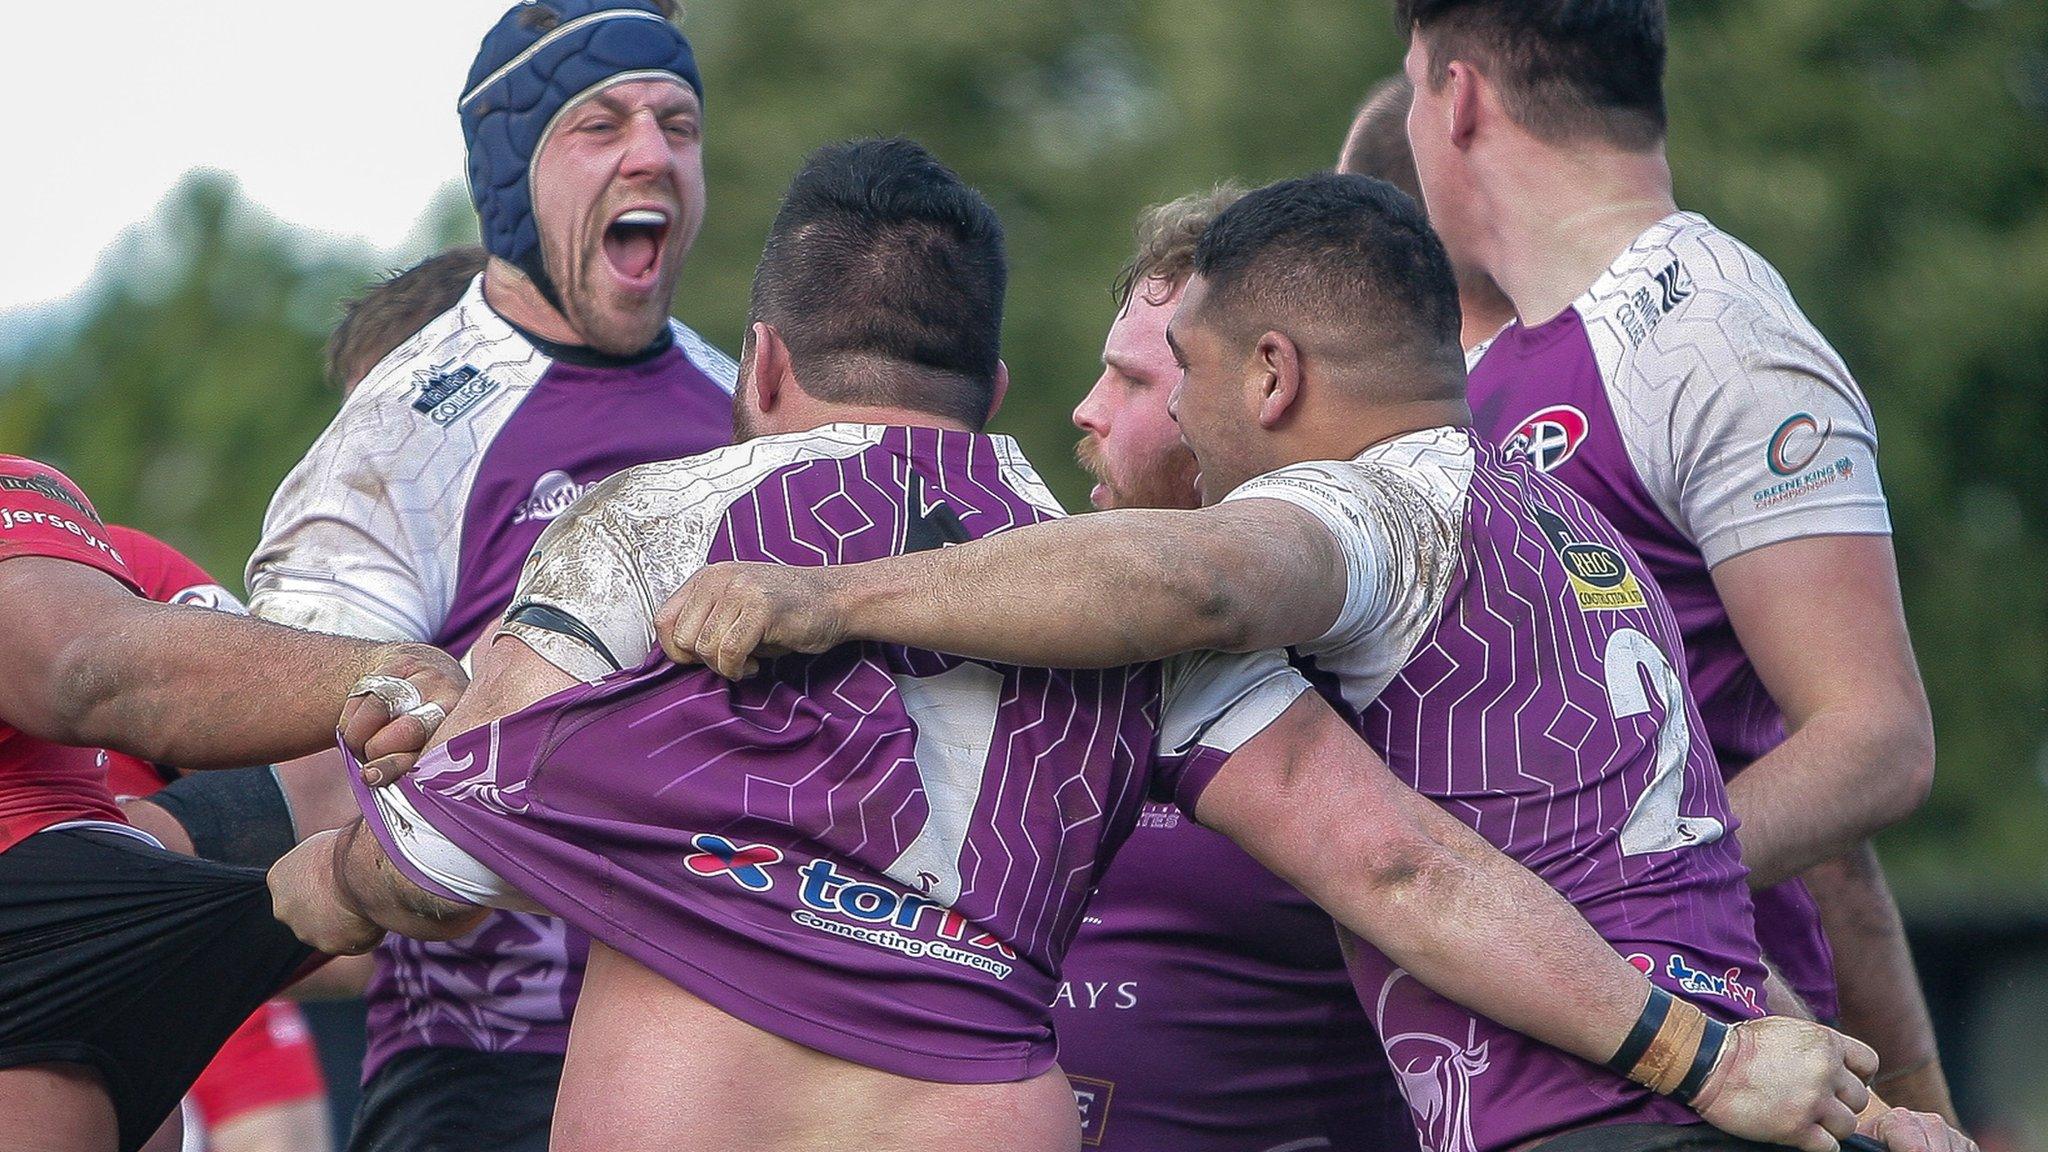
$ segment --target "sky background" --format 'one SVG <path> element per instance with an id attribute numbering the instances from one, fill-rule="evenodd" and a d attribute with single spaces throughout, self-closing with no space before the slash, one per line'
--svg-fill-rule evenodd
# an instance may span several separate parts
<path id="1" fill-rule="evenodd" d="M 176 5 L 138 0 L 102 0 L 92 4 L 11 5 L 0 45 L 0 107 L 6 108 L 9 153 L 0 187 L 0 218 L 13 225 L 0 255 L 0 314 L 67 296 L 86 283 L 99 256 L 124 228 L 143 222 L 184 172 L 205 166 L 232 172 L 248 197 L 288 223 L 387 250 L 402 244 L 439 188 L 462 177 L 462 145 L 454 104 L 476 47 L 506 0 L 431 0 L 334 6 L 263 0 L 206 0 Z M 402 37 L 389 17 L 403 12 Z"/>

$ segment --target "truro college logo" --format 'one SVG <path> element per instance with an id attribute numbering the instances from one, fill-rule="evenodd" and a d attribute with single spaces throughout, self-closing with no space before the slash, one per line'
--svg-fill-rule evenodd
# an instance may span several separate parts
<path id="1" fill-rule="evenodd" d="M 1802 412 L 1793 415 L 1777 427 L 1768 443 L 1767 462 L 1772 472 L 1781 477 L 1791 477 L 1799 474 L 1809 467 L 1824 448 L 1832 432 L 1832 420 L 1823 426 L 1809 413 Z"/>
<path id="2" fill-rule="evenodd" d="M 1530 416 L 1509 436 L 1504 446 L 1510 453 L 1522 455 L 1537 469 L 1548 473 L 1570 459 L 1587 435 L 1588 421 L 1584 413 L 1572 405 L 1554 405 Z"/>

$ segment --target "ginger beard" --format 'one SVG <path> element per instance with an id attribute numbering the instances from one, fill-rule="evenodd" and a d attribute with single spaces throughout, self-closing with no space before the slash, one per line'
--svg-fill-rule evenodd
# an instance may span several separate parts
<path id="1" fill-rule="evenodd" d="M 567 111 L 545 141 L 535 165 L 534 203 L 544 265 L 557 290 L 563 316 L 588 345 L 607 354 L 631 355 L 660 338 L 688 252 L 701 226 L 704 195 L 697 98 L 688 88 L 668 81 L 630 81 L 605 88 Z"/>
<path id="2" fill-rule="evenodd" d="M 1196 464 L 1168 409 L 1168 398 L 1179 374 L 1163 334 L 1178 300 L 1180 286 L 1155 279 L 1139 284 L 1110 330 L 1103 351 L 1104 372 L 1073 412 L 1073 423 L 1086 434 L 1075 446 L 1075 461 L 1097 481 L 1089 499 L 1095 508 L 1192 508 L 1200 506 L 1195 487 Z"/>

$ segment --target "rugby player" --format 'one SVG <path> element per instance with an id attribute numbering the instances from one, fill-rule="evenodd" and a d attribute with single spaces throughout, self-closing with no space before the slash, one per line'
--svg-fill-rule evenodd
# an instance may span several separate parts
<path id="1" fill-rule="evenodd" d="M 1416 1147 L 1415 1130 L 1378 1042 L 1351 988 L 1330 917 L 1223 835 L 1186 818 L 1171 802 L 1151 801 L 1106 874 L 1066 955 L 1053 1013 L 1062 1065 L 1075 1089 L 1089 1146 L 1109 1152 L 1256 1152 L 1276 1148 L 1395 1152 Z M 1199 507 L 1194 465 L 1165 404 L 1180 373 L 1163 338 L 1203 228 L 1243 190 L 1226 185 L 1146 211 L 1137 224 L 1138 252 L 1116 284 L 1118 311 L 1104 343 L 1102 374 L 1072 413 L 1082 437 L 1075 458 L 1097 479 L 1090 501 L 1097 509 Z"/>
<path id="2" fill-rule="evenodd" d="M 1182 369 L 1172 411 L 1196 459 L 1204 510 L 1101 513 L 935 554 L 825 570 L 736 565 L 711 569 L 664 610 L 662 630 L 672 654 L 737 674 L 754 648 L 828 649 L 845 637 L 869 637 L 983 658 L 1090 667 L 1204 647 L 1241 651 L 1288 646 L 1399 775 L 1569 896 L 1612 945 L 1662 986 L 1726 1021 L 1757 1017 L 1762 972 L 1723 792 L 1669 652 L 1678 646 L 1668 611 L 1611 529 L 1580 500 L 1470 435 L 1454 282 L 1446 256 L 1412 201 L 1381 181 L 1335 175 L 1283 182 L 1241 199 L 1206 230 L 1166 339 Z M 1428 986 L 1379 939 L 1350 948 L 1350 968 L 1430 1150 L 1505 1150 L 1573 1131 L 1631 1126 L 1636 1147 L 1693 1141 L 1696 1117 L 1675 1103 L 1514 1031 L 1482 1005 Z M 1247 842 L 1256 856 L 1324 904 L 1311 870 L 1326 847 Z M 1268 836 L 1292 814 L 1266 800 L 1257 826 L 1214 811 L 1204 817 L 1227 834 Z M 1827 1147 L 1835 1136 L 1812 1127 L 1779 1138 Z"/>
<path id="3" fill-rule="evenodd" d="M 468 149 L 468 183 L 490 259 L 460 300 L 376 363 L 274 498 L 247 576 L 255 615 L 356 636 L 422 639 L 464 653 L 508 606 L 521 563 L 544 528 L 584 490 L 622 468 L 729 444 L 733 363 L 667 313 L 704 209 L 702 85 L 687 40 L 653 0 L 545 0 L 513 6 L 483 40 L 458 103 Z M 584 951 L 582 935 L 557 919 L 507 911 L 457 941 L 392 940 L 376 954 L 364 1092 L 349 1146 L 357 1152 L 460 1147 L 536 1152 L 544 1147 Z"/>
<path id="4" fill-rule="evenodd" d="M 172 850 L 218 861 L 267 868 L 306 835 L 340 826 L 356 816 L 356 804 L 334 749 L 282 764 L 248 769 L 185 774 L 158 788 L 133 790 L 120 801 L 127 818 Z M 346 399 L 377 364 L 432 321 L 455 306 L 483 270 L 488 256 L 481 247 L 465 245 L 447 249 L 379 282 L 347 304 L 324 349 L 325 381 Z M 341 958 L 293 986 L 295 997 L 350 997 L 362 994 L 372 969 L 368 959 Z M 204 603 L 246 613 L 239 599 L 214 584 Z M 190 562 L 181 557 L 166 570 L 190 571 Z"/>
<path id="5" fill-rule="evenodd" d="M 416 749 L 460 692 L 465 677 L 447 655 L 418 644 L 381 644 L 307 633 L 223 613 L 150 601 L 87 498 L 55 469 L 18 457 L 0 456 L 0 684 L 0 909 L 0 1126 L 9 1147 L 44 1152 L 135 1150 L 158 1128 L 223 1041 L 310 955 L 269 913 L 261 873 L 170 854 L 126 822 L 107 785 L 106 760 L 111 751 L 192 768 L 243 764 L 303 753 L 333 740 L 339 713 L 348 736 L 370 755 Z M 364 679 L 380 701 L 344 708 L 343 701 Z M 411 697 L 396 720 L 381 701 Z"/>
<path id="6" fill-rule="evenodd" d="M 1374 177 L 1393 184 L 1421 205 L 1423 196 L 1407 134 L 1407 121 L 1413 98 L 1413 86 L 1404 74 L 1396 74 L 1378 83 L 1361 104 L 1340 152 L 1336 172 Z M 1516 317 L 1513 305 L 1485 272 L 1459 261 L 1453 252 L 1453 267 L 1458 287 L 1461 316 L 1460 344 L 1468 350 L 1485 343 Z"/>
<path id="7" fill-rule="evenodd" d="M 187 1093 L 182 1112 L 151 1140 L 146 1149 L 206 1148 L 211 1152 L 327 1152 L 331 1145 L 326 1084 L 302 1013 L 295 1003 L 280 999 L 265 1003 L 228 1038 Z M 106 525 L 108 541 L 122 554 L 142 596 L 154 601 L 246 614 L 240 600 L 174 547 L 146 533 L 121 525 Z M 107 782 L 129 820 L 172 851 L 189 851 L 189 837 L 182 848 L 138 817 L 138 807 L 130 798 L 149 796 L 180 777 L 178 770 L 119 753 L 106 755 Z M 210 773 L 219 777 L 247 769 Z"/>
<path id="8" fill-rule="evenodd" d="M 1008 383 L 996 351 L 1004 273 L 1000 228 L 986 204 L 915 144 L 878 140 L 823 149 L 798 175 L 772 229 L 755 283 L 734 449 L 624 472 L 590 494 L 540 542 L 459 724 L 471 727 L 394 786 L 363 797 L 369 822 L 305 843 L 271 872 L 279 913 L 320 947 L 361 949 L 389 926 L 434 937 L 464 930 L 481 903 L 537 899 L 597 935 L 564 1079 L 553 1146 L 560 1152 L 603 1147 L 1075 1150 L 1081 1133 L 1054 1056 L 1047 1004 L 1088 894 L 1152 788 L 1245 840 L 1264 861 L 1451 995 L 1700 1106 L 1719 1123 L 1825 1150 L 1853 1127 L 1869 1053 L 1825 1028 L 1777 1017 L 1731 1028 L 1647 982 L 1546 886 L 1404 787 L 1273 652 L 1066 674 L 875 644 L 778 664 L 740 685 L 664 660 L 655 647 L 655 604 L 706 562 L 748 558 L 811 566 L 925 552 L 1055 518 L 1058 510 L 1013 443 L 977 433 Z"/>
<path id="9" fill-rule="evenodd" d="M 1483 271 L 1509 295 L 1520 317 L 1478 359 L 1470 378 L 1477 430 L 1578 491 L 1624 532 L 1671 600 L 1706 727 L 1740 821 L 1766 955 L 1818 1015 L 1873 1043 L 1884 1061 L 1881 1090 L 1898 1102 L 1955 1119 L 1902 924 L 1867 838 L 1918 808 L 1932 784 L 1934 748 L 1930 715 L 1903 617 L 1871 411 L 1847 369 L 1762 257 L 1700 216 L 1676 208 L 1665 150 L 1665 20 L 1662 0 L 1615 0 L 1594 6 L 1490 0 L 1415 0 L 1400 9 L 1413 37 L 1405 68 L 1416 92 L 1408 127 L 1428 210 L 1456 261 Z"/>

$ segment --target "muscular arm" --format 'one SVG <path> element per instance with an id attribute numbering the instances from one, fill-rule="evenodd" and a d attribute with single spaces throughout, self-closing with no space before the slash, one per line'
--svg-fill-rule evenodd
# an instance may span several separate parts
<path id="1" fill-rule="evenodd" d="M 671 656 L 737 675 L 754 649 L 819 652 L 849 639 L 875 640 L 1014 664 L 1055 667 L 1107 667 L 1155 659 L 1194 649 L 1253 651 L 1312 641 L 1328 629 L 1344 605 L 1346 563 L 1329 531 L 1306 512 L 1276 500 L 1246 499 L 1195 511 L 1114 511 L 1027 527 L 956 547 L 845 566 L 793 569 L 759 565 L 714 566 L 695 576 L 657 615 L 656 631 Z M 728 578 L 738 571 L 748 576 L 739 596 Z"/>
<path id="2" fill-rule="evenodd" d="M 1598 1064 L 1615 1056 L 1650 996 L 1649 980 L 1621 957 L 1561 895 L 1464 825 L 1394 778 L 1381 760 L 1317 697 L 1304 694 L 1269 727 L 1240 748 L 1198 799 L 1198 818 L 1230 836 L 1268 867 L 1435 991 L 1528 1036 Z M 1817 1026 L 1776 1017 L 1744 1026 L 1696 1103 L 1703 1117 L 1728 1132 L 1821 1151 L 1852 1130 L 1867 1096 L 1859 1079 L 1876 1065 L 1869 1050 Z M 1501 972 L 1542 972 L 1541 981 L 1502 980 Z"/>
<path id="3" fill-rule="evenodd" d="M 1392 775 L 1385 765 L 1318 697 L 1300 697 L 1281 718 L 1239 749 L 1199 799 L 1199 819 L 1236 840 L 1264 864 L 1437 992 L 1518 1031 L 1598 1064 L 1614 1055 L 1650 995 L 1649 981 L 1610 947 L 1558 892 Z M 1544 972 L 1545 981 L 1501 980 L 1501 972 Z"/>
<path id="4" fill-rule="evenodd" d="M 1757 887 L 1799 874 L 1812 891 L 1836 959 L 1843 1027 L 1877 1048 L 1885 1070 L 1906 1074 L 1884 1086 L 1895 1104 L 1956 1119 L 1937 1057 L 1933 1032 L 1897 910 L 1867 837 L 1915 811 L 1931 788 L 1934 766 L 1932 723 L 1903 617 L 1890 538 L 1880 536 L 1822 536 L 1788 541 L 1736 556 L 1716 567 L 1712 574 L 1745 651 L 1785 716 L 1789 738 L 1730 781 L 1728 794 L 1741 825 L 1742 852 Z"/>
<path id="5" fill-rule="evenodd" d="M 438 686 L 427 697 L 448 707 L 463 681 L 452 659 L 425 645 L 384 645 L 307 632 L 200 608 L 160 604 L 138 598 L 104 572 L 62 559 L 26 556 L 0 562 L 0 682 L 10 686 L 0 705 L 8 722 L 33 736 L 68 745 L 107 747 L 157 762 L 195 768 L 239 766 L 307 753 L 332 740 L 341 703 L 358 679 L 373 671 L 402 676 L 421 671 Z"/>
<path id="6" fill-rule="evenodd" d="M 1920 807 L 1933 783 L 1934 751 L 1931 717 L 1906 630 L 1890 540 L 1881 536 L 1826 536 L 1787 541 L 1736 556 L 1713 569 L 1713 579 L 1746 654 L 1785 717 L 1789 739 L 1729 782 L 1729 797 L 1740 820 L 1743 855 L 1756 887 L 1768 886 L 1843 854 Z"/>

